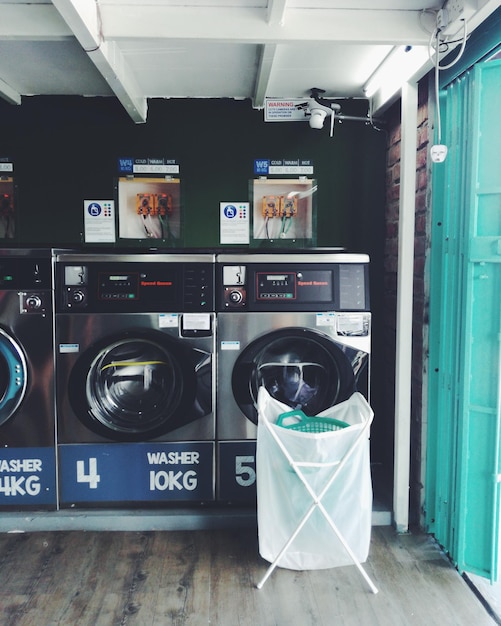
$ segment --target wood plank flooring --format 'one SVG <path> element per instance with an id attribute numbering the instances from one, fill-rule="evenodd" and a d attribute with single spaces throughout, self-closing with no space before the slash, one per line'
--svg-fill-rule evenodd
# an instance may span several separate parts
<path id="1" fill-rule="evenodd" d="M 255 586 L 267 570 L 268 563 L 259 557 L 256 529 L 241 529 L 153 532 L 96 532 L 70 531 L 0 534 L 0 625 L 5 626 L 196 626 L 209 624 L 219 626 L 316 626 L 351 625 L 376 626 L 491 625 L 495 623 L 472 591 L 431 539 L 423 534 L 398 535 L 389 527 L 373 527 L 370 557 L 364 567 L 379 589 L 378 595 L 373 595 L 355 566 L 303 572 L 276 569 L 260 591 Z"/>

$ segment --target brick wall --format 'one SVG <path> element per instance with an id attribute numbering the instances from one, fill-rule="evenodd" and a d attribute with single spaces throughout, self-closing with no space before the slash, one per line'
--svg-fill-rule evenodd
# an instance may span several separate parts
<path id="1" fill-rule="evenodd" d="M 428 318 L 427 291 L 425 277 L 427 252 L 429 248 L 429 209 L 428 164 L 427 158 L 429 138 L 428 127 L 428 82 L 426 78 L 419 84 L 418 97 L 418 122 L 417 135 L 418 149 L 416 161 L 416 193 L 413 294 L 414 299 L 413 322 L 411 428 L 411 462 L 410 521 L 414 524 L 419 522 L 421 494 L 421 443 L 423 400 L 423 375 L 427 353 L 426 343 Z M 384 264 L 384 311 L 385 361 L 394 365 L 388 368 L 385 383 L 385 410 L 388 415 L 394 416 L 396 327 L 399 199 L 400 183 L 401 103 L 397 102 L 386 114 L 387 134 L 386 222 Z"/>

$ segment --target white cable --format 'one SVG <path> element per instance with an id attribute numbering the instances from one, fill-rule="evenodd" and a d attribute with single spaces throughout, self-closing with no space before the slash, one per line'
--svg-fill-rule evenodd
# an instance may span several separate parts
<path id="1" fill-rule="evenodd" d="M 438 58 L 438 54 L 439 36 L 440 31 L 437 27 L 431 34 L 429 41 L 428 48 L 428 53 L 430 61 L 432 62 L 435 67 L 437 61 L 433 59 L 433 52 Z M 437 43 L 437 49 L 435 50 L 433 46 L 433 41 L 436 37 Z"/>
<path id="2" fill-rule="evenodd" d="M 433 63 L 433 49 L 437 58 L 439 55 L 439 48 L 441 43 L 448 45 L 447 40 L 440 41 L 440 37 L 441 29 L 436 28 L 431 35 L 428 48 L 429 56 L 430 59 Z M 442 67 L 438 62 L 438 70 L 444 70 L 449 69 L 455 65 L 460 60 L 464 53 L 468 37 L 466 20 L 462 19 L 463 25 L 463 35 L 459 52 L 452 62 Z M 433 40 L 436 39 L 436 48 L 433 47 Z"/>
<path id="3" fill-rule="evenodd" d="M 432 9 L 422 9 L 419 15 L 419 24 L 421 28 L 424 32 L 428 34 L 430 33 L 429 29 L 424 26 L 423 22 L 423 15 L 427 13 L 433 15 L 435 18 L 435 24 L 437 18 L 438 10 Z"/>
<path id="4" fill-rule="evenodd" d="M 452 62 L 445 66 L 438 66 L 440 70 L 444 70 L 449 69 L 455 65 L 459 61 L 463 54 L 465 50 L 467 39 L 467 27 L 466 20 L 463 19 L 463 37 L 459 53 L 456 57 Z"/>
<path id="5" fill-rule="evenodd" d="M 466 43 L 468 38 L 467 33 L 467 27 L 466 20 L 463 19 L 463 36 L 461 46 L 459 52 L 453 61 L 445 66 L 441 66 L 439 57 L 440 37 L 440 29 L 437 28 L 432 34 L 430 39 L 428 48 L 430 60 L 432 61 L 433 39 L 436 38 L 435 58 L 434 62 L 436 110 L 437 124 L 437 134 L 438 144 L 441 144 L 441 118 L 439 96 L 439 71 L 449 69 L 455 65 L 460 59 L 465 51 Z M 445 40 L 443 43 L 447 43 Z"/>
<path id="6" fill-rule="evenodd" d="M 437 129 L 437 134 L 438 144 L 441 145 L 441 115 L 440 111 L 439 90 L 439 56 L 437 51 L 435 59 L 435 70 L 434 68 L 435 76 L 435 89 L 436 107 Z M 437 40 L 438 43 L 438 37 Z"/>

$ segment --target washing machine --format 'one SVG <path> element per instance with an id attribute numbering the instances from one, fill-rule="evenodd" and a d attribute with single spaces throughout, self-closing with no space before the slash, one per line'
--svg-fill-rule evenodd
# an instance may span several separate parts
<path id="1" fill-rule="evenodd" d="M 218 469 L 217 474 L 217 499 L 223 502 L 241 504 L 255 502 L 255 445 L 258 418 L 256 408 L 258 389 L 263 385 L 272 396 L 293 409 L 300 409 L 312 416 L 347 399 L 357 390 L 369 399 L 370 381 L 371 321 L 369 297 L 369 256 L 361 254 L 311 252 L 303 254 L 218 254 L 216 266 L 217 322 L 217 389 L 216 426 Z"/>
<path id="2" fill-rule="evenodd" d="M 201 503 L 214 500 L 214 469 L 215 427 L 214 412 L 215 324 L 213 255 L 145 254 L 101 254 L 96 256 L 60 251 L 54 254 L 56 395 L 60 506 L 142 506 L 184 502 Z"/>
<path id="3" fill-rule="evenodd" d="M 34 249 L 0 249 L 0 508 L 7 510 L 40 509 L 55 509 L 57 505 L 55 443 L 53 336 L 51 264 L 50 250 Z"/>

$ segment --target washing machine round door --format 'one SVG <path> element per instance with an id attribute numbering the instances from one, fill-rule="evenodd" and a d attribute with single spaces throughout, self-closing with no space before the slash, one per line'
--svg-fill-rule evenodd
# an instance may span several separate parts
<path id="1" fill-rule="evenodd" d="M 180 425 L 184 413 L 193 402 L 192 395 L 196 387 L 196 376 L 192 353 L 173 340 L 169 342 L 165 336 L 153 337 L 132 334 L 107 341 L 96 349 L 87 352 L 72 371 L 69 383 L 70 400 L 76 414 L 91 430 L 111 439 L 137 441 L 156 437 Z"/>
<path id="2" fill-rule="evenodd" d="M 0 328 L 0 426 L 8 421 L 15 413 L 20 406 L 25 396 L 27 385 L 28 376 L 27 371 L 27 365 L 23 350 L 15 340 L 6 332 Z"/>
<path id="3" fill-rule="evenodd" d="M 324 410 L 349 398 L 356 389 L 354 369 L 345 351 L 328 336 L 314 330 L 299 328 L 286 328 L 266 334 L 248 345 L 236 361 L 232 375 L 232 386 L 235 399 L 241 409 L 250 420 L 257 423 L 256 405 L 259 387 L 264 386 L 272 397 L 294 409 L 301 409 L 308 415 L 313 416 Z"/>

